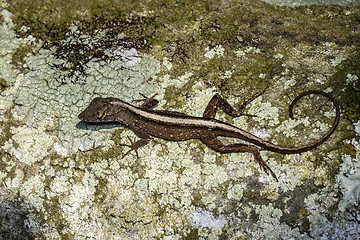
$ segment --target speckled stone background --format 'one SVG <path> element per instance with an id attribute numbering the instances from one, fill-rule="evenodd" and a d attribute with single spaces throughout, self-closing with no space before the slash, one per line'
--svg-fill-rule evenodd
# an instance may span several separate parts
<path id="1" fill-rule="evenodd" d="M 360 239 L 360 37 L 360 1 L 351 0 L 313 1 L 295 1 L 277 0 L 255 1 L 238 0 L 146 1 L 106 0 L 100 1 L 78 0 L 65 3 L 61 1 L 0 1 L 0 239 L 261 239 Z M 279 178 L 277 182 L 261 170 L 250 153 L 218 154 L 197 140 L 174 142 L 155 139 L 135 153 L 126 154 L 130 140 L 138 138 L 133 132 L 119 124 L 93 125 L 82 122 L 76 116 L 96 97 L 115 97 L 136 104 L 135 100 L 156 94 L 159 104 L 157 108 L 201 116 L 208 102 L 218 92 L 234 106 L 266 88 L 266 92 L 247 107 L 246 112 L 257 116 L 232 118 L 219 111 L 216 118 L 236 126 L 279 146 L 299 146 L 307 144 L 322 136 L 331 126 L 335 114 L 333 105 L 326 98 L 315 96 L 304 97 L 295 107 L 295 119 L 289 119 L 288 106 L 301 91 L 313 89 L 328 92 L 338 100 L 341 108 L 341 121 L 335 133 L 318 148 L 301 154 L 285 155 L 262 151 L 262 156 Z M 238 139 L 222 138 L 225 143 L 238 142 Z"/>

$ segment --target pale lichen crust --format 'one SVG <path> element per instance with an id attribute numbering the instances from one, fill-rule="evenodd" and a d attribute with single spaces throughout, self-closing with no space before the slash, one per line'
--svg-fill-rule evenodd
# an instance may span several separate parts
<path id="1" fill-rule="evenodd" d="M 340 172 L 337 178 L 338 184 L 341 190 L 343 196 L 338 206 L 339 209 L 343 212 L 352 207 L 358 207 L 360 200 L 360 144 L 359 140 L 360 134 L 360 120 L 354 124 L 356 135 L 357 133 L 357 137 L 348 142 L 347 146 L 351 149 L 347 154 L 342 157 L 342 163 L 340 167 Z"/>
<path id="2" fill-rule="evenodd" d="M 218 154 L 197 140 L 174 142 L 156 139 L 137 151 L 125 155 L 130 148 L 123 146 L 138 138 L 134 132 L 119 125 L 92 125 L 80 121 L 76 116 L 96 97 L 114 97 L 137 104 L 134 100 L 157 93 L 158 109 L 172 110 L 200 117 L 210 99 L 216 93 L 220 93 L 234 106 L 268 86 L 267 91 L 247 107 L 247 113 L 257 116 L 232 118 L 219 111 L 216 118 L 239 127 L 257 136 L 282 146 L 300 146 L 315 140 L 330 128 L 334 117 L 334 107 L 321 97 L 313 96 L 301 100 L 295 107 L 295 119 L 288 119 L 287 107 L 297 94 L 305 89 L 322 89 L 347 103 L 342 94 L 358 88 L 359 74 L 354 60 L 357 56 L 356 48 L 350 44 L 344 46 L 332 40 L 317 45 L 304 32 L 290 47 L 285 44 L 270 48 L 264 41 L 265 32 L 258 35 L 263 40 L 253 39 L 257 31 L 249 30 L 258 22 L 255 18 L 235 36 L 242 47 L 218 40 L 225 36 L 217 33 L 225 23 L 210 22 L 200 26 L 199 19 L 190 20 L 182 31 L 169 33 L 181 35 L 200 32 L 211 39 L 195 46 L 191 53 L 185 40 L 174 41 L 175 45 L 155 46 L 150 51 L 141 51 L 122 34 L 108 38 L 102 28 L 90 34 L 74 24 L 53 45 L 31 35 L 34 30 L 26 26 L 18 27 L 15 34 L 13 14 L 6 10 L 10 5 L 0 0 L 1 17 L 0 44 L 0 238 L 9 239 L 205 239 L 353 239 L 360 235 L 359 212 L 359 139 L 360 128 L 356 113 L 350 106 L 358 106 L 353 100 L 346 106 L 338 129 L 328 141 L 315 150 L 300 154 L 282 155 L 264 151 L 262 156 L 279 178 L 279 183 L 262 172 L 250 153 Z M 216 0 L 216 10 L 232 9 L 229 2 L 219 7 Z M 272 24 L 279 25 L 290 18 L 274 19 Z M 232 143 L 240 140 L 221 137 L 222 142 Z M 136 14 L 146 17 L 154 12 L 145 10 Z M 157 25 L 172 29 L 172 22 Z M 123 22 L 139 25 L 130 17 Z M 178 2 L 174 5 L 179 12 L 183 6 Z M 343 11 L 355 15 L 358 9 Z M 235 20 L 240 16 L 234 6 Z M 255 12 L 265 15 L 255 7 Z M 26 37 L 18 36 L 27 31 Z M 348 99 L 358 95 L 349 94 Z M 190 42 L 197 38 L 188 37 Z"/>
<path id="3" fill-rule="evenodd" d="M 74 83 L 69 84 L 62 81 L 64 79 L 63 75 L 69 73 L 66 71 L 62 71 L 55 67 L 62 64 L 62 60 L 55 57 L 52 50 L 40 50 L 38 55 L 27 57 L 26 62 L 29 72 L 23 76 L 22 83 L 23 87 L 18 93 L 12 114 L 29 125 L 48 120 L 55 122 L 58 140 L 57 145 L 60 150 L 59 154 L 66 155 L 66 151 L 75 152 L 79 150 L 87 150 L 91 147 L 97 147 L 104 139 L 108 139 L 110 135 L 110 131 L 93 131 L 99 128 L 96 126 L 86 126 L 77 119 L 78 113 L 84 109 L 92 99 L 99 96 L 104 97 L 115 97 L 131 101 L 140 97 L 139 93 L 148 94 L 152 94 L 154 88 L 148 80 L 151 77 L 156 73 L 158 64 L 152 59 L 148 57 L 142 57 L 133 49 L 125 50 L 121 45 L 113 52 L 106 52 L 110 55 L 114 55 L 112 61 L 108 63 L 97 59 L 89 62 L 83 67 L 85 70 L 83 79 L 80 81 L 78 76 L 68 77 L 67 80 Z M 84 42 L 92 43 L 91 39 L 86 39 L 86 35 L 83 35 Z M 75 41 L 69 37 L 63 41 Z M 72 31 L 77 31 L 76 28 Z"/>

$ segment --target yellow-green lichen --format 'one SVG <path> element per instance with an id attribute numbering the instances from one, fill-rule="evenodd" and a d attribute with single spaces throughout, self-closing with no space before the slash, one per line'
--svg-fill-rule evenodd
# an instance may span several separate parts
<path id="1" fill-rule="evenodd" d="M 350 143 L 354 146 L 355 156 L 348 155 L 344 155 L 342 159 L 343 161 L 340 167 L 340 172 L 337 176 L 337 180 L 339 187 L 342 192 L 343 196 L 338 206 L 339 209 L 344 212 L 348 208 L 354 206 L 358 206 L 360 201 L 360 178 L 359 171 L 360 165 L 359 161 L 360 155 L 360 144 L 358 140 L 354 138 Z M 355 131 L 358 137 L 360 134 L 360 120 L 355 124 Z"/>

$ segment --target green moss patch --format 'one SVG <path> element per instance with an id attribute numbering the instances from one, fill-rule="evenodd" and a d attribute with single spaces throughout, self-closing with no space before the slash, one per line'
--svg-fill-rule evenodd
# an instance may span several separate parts
<path id="1" fill-rule="evenodd" d="M 360 79 L 360 61 L 359 63 L 360 55 L 360 47 L 356 47 L 350 54 L 349 58 L 345 59 L 338 67 L 338 69 L 331 78 L 331 82 L 335 84 L 333 85 L 339 84 L 344 87 L 337 89 L 339 101 L 341 102 L 341 106 L 343 113 L 343 117 L 352 122 L 351 118 L 357 121 L 360 117 Z"/>
<path id="2" fill-rule="evenodd" d="M 305 43 L 318 45 L 327 42 L 334 42 L 340 46 L 349 45 L 360 41 L 359 33 L 353 30 L 358 26 L 359 12 L 354 8 L 335 6 L 310 6 L 293 8 L 276 6 L 261 2 L 255 1 L 250 3 L 242 1 L 232 1 L 222 4 L 217 1 L 189 1 L 171 2 L 158 0 L 149 2 L 137 1 L 78 1 L 65 4 L 61 1 L 52 1 L 46 4 L 41 1 L 25 2 L 16 0 L 9 10 L 15 14 L 16 29 L 22 37 L 31 34 L 37 38 L 46 41 L 44 47 L 57 46 L 58 56 L 66 60 L 67 64 L 62 64 L 56 67 L 65 71 L 70 70 L 72 75 L 85 75 L 84 64 L 94 58 L 104 58 L 103 50 L 116 46 L 129 44 L 133 47 L 146 51 L 150 51 L 160 59 L 167 56 L 173 64 L 172 75 L 176 76 L 183 73 L 185 69 L 195 71 L 195 78 L 203 78 L 225 91 L 234 87 L 231 81 L 220 81 L 218 75 L 225 71 L 234 64 L 243 67 L 235 72 L 235 76 L 241 78 L 237 85 L 246 78 L 252 81 L 257 78 L 260 73 L 265 73 L 269 79 L 281 69 L 280 63 L 272 61 L 268 58 L 281 49 L 285 51 L 299 43 Z M 204 64 L 202 60 L 205 47 L 221 45 L 228 49 L 236 50 L 251 47 L 261 49 L 260 57 L 248 63 L 239 61 L 235 61 L 232 53 L 225 54 L 224 58 L 209 62 Z M 77 25 L 79 31 L 94 37 L 99 29 L 106 29 L 103 39 L 90 47 L 79 41 L 75 43 L 65 43 L 61 42 L 69 32 L 72 25 Z M 30 31 L 26 33 L 20 33 L 20 28 L 24 25 L 30 27 Z M 117 37 L 122 34 L 121 40 Z"/>
<path id="3" fill-rule="evenodd" d="M 8 86 L 8 85 L 5 79 L 1 78 L 0 79 L 0 89 L 1 91 L 5 90 Z"/>

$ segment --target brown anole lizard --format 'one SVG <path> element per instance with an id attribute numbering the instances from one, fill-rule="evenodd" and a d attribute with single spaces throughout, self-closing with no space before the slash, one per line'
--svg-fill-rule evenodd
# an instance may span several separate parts
<path id="1" fill-rule="evenodd" d="M 269 166 L 265 163 L 260 154 L 260 150 L 267 150 L 284 154 L 293 154 L 308 151 L 315 148 L 328 139 L 335 130 L 339 122 L 340 116 L 340 110 L 337 102 L 330 94 L 320 91 L 313 90 L 303 92 L 294 99 L 289 108 L 290 117 L 293 118 L 292 110 L 297 101 L 302 97 L 311 94 L 317 94 L 322 95 L 331 100 L 336 109 L 336 114 L 334 122 L 330 130 L 319 139 L 307 145 L 299 147 L 281 147 L 266 141 L 230 124 L 214 119 L 218 108 L 220 108 L 229 115 L 234 117 L 238 117 L 243 115 L 254 116 L 244 113 L 247 104 L 263 93 L 259 93 L 243 103 L 236 111 L 229 103 L 218 94 L 214 95 L 208 104 L 204 112 L 202 117 L 194 117 L 182 113 L 170 111 L 150 110 L 158 101 L 152 97 L 146 99 L 143 105 L 139 107 L 134 106 L 117 98 L 97 98 L 93 99 L 88 107 L 82 112 L 78 116 L 81 121 L 93 123 L 118 122 L 131 129 L 140 139 L 130 146 L 131 150 L 136 150 L 149 142 L 151 136 L 173 141 L 181 141 L 191 139 L 199 139 L 208 146 L 216 151 L 223 153 L 242 152 L 250 152 L 263 170 L 268 174 L 270 173 L 277 180 L 276 176 Z M 227 144 L 223 144 L 217 137 L 220 136 L 239 138 L 255 145 L 249 145 L 241 143 Z"/>

